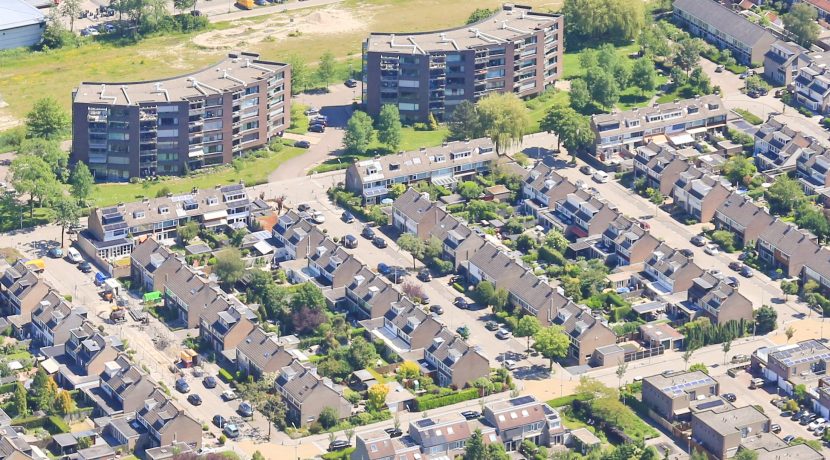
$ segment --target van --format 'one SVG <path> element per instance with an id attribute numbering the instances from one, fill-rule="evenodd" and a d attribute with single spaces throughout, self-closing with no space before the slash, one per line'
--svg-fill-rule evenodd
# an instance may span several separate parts
<path id="1" fill-rule="evenodd" d="M 752 389 L 760 388 L 764 386 L 765 382 L 765 380 L 761 378 L 755 378 L 751 380 L 750 387 Z"/>
<path id="2" fill-rule="evenodd" d="M 602 183 L 607 183 L 610 179 L 610 177 L 606 172 L 602 171 L 596 171 L 593 175 L 592 177 L 595 182 Z"/>
<path id="3" fill-rule="evenodd" d="M 250 10 L 254 8 L 254 1 L 252 0 L 237 0 L 236 3 L 237 4 L 239 8 L 243 9 Z"/>
<path id="4" fill-rule="evenodd" d="M 77 249 L 73 248 L 69 248 L 67 252 L 67 258 L 70 262 L 75 264 L 79 263 L 83 261 L 83 259 L 81 255 Z"/>

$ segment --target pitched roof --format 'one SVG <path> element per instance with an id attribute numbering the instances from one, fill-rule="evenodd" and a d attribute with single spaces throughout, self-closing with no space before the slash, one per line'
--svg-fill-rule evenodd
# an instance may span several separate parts
<path id="1" fill-rule="evenodd" d="M 276 385 L 293 398 L 293 400 L 301 404 L 315 394 L 315 390 L 319 388 L 324 388 L 336 394 L 343 400 L 342 387 L 337 386 L 329 379 L 318 375 L 315 369 L 303 366 L 299 361 L 293 360 L 289 365 L 285 366 L 281 369 L 276 381 Z"/>
<path id="2" fill-rule="evenodd" d="M 448 367 L 453 368 L 458 361 L 465 355 L 475 353 L 486 359 L 479 349 L 471 346 L 460 337 L 453 333 L 444 325 L 427 349 L 428 352 L 433 355 L 436 360 L 442 362 Z"/>
<path id="3" fill-rule="evenodd" d="M 673 7 L 677 10 L 687 12 L 717 30 L 729 34 L 743 44 L 752 46 L 764 40 L 772 41 L 774 38 L 768 30 L 756 24 L 751 22 L 741 15 L 730 9 L 716 2 L 708 0 L 675 0 Z"/>
<path id="4" fill-rule="evenodd" d="M 247 357 L 249 361 L 261 370 L 284 366 L 292 361 L 293 356 L 285 350 L 277 335 L 266 333 L 261 327 L 256 327 L 246 338 L 237 345 L 237 352 Z"/>
<path id="5" fill-rule="evenodd" d="M 772 223 L 773 219 L 765 210 L 754 204 L 748 196 L 736 192 L 732 192 L 716 211 L 745 228 L 752 224 L 760 222 L 762 226 L 766 226 Z"/>
<path id="6" fill-rule="evenodd" d="M 420 222 L 429 212 L 433 212 L 437 207 L 429 198 L 423 195 L 412 188 L 410 188 L 397 198 L 393 204 L 394 209 L 416 223 Z"/>

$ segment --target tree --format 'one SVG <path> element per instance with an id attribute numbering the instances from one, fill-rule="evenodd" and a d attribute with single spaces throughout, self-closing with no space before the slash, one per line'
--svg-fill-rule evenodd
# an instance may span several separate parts
<path id="1" fill-rule="evenodd" d="M 685 364 L 684 367 L 684 371 L 688 366 L 688 362 L 690 361 L 693 354 L 695 350 L 695 348 L 689 347 L 684 352 L 682 356 L 682 358 Z"/>
<path id="2" fill-rule="evenodd" d="M 595 103 L 603 107 L 611 109 L 619 100 L 620 94 L 620 85 L 618 82 L 619 79 L 611 72 L 600 68 L 594 68 L 586 77 L 586 82 L 592 98 Z"/>
<path id="3" fill-rule="evenodd" d="M 321 411 L 318 417 L 317 421 L 321 424 L 324 429 L 328 429 L 332 427 L 337 424 L 339 416 L 338 415 L 337 410 L 329 406 L 325 406 Z"/>
<path id="4" fill-rule="evenodd" d="M 554 360 L 563 358 L 567 355 L 570 343 L 568 336 L 563 332 L 562 328 L 556 325 L 541 328 L 533 337 L 535 342 L 533 348 L 541 353 L 545 358 L 549 359 L 550 370 L 552 370 Z"/>
<path id="5" fill-rule="evenodd" d="M 484 444 L 481 429 L 477 428 L 467 441 L 465 447 L 465 451 L 463 456 L 463 460 L 488 460 L 486 448 Z"/>
<path id="6" fill-rule="evenodd" d="M 58 141 L 39 138 L 33 138 L 22 141 L 18 148 L 18 155 L 32 155 L 40 158 L 47 163 L 57 179 L 61 181 L 65 180 L 66 176 L 68 160 L 68 154 L 61 149 Z"/>
<path id="7" fill-rule="evenodd" d="M 335 60 L 334 56 L 331 52 L 327 51 L 321 56 L 318 66 L 317 71 L 317 75 L 320 80 L 328 87 L 330 82 L 334 76 L 335 72 Z"/>
<path id="8" fill-rule="evenodd" d="M 514 332 L 517 337 L 527 337 L 527 350 L 530 350 L 530 341 L 533 335 L 537 333 L 541 328 L 539 320 L 535 316 L 527 315 L 520 318 L 517 323 L 516 328 Z"/>
<path id="9" fill-rule="evenodd" d="M 803 204 L 806 200 L 803 190 L 797 181 L 790 178 L 785 174 L 781 174 L 775 181 L 766 191 L 766 197 L 769 202 L 771 212 L 777 214 L 784 215 L 788 215 Z"/>
<path id="10" fill-rule="evenodd" d="M 197 222 L 191 220 L 184 225 L 177 227 L 177 235 L 179 239 L 183 245 L 187 245 L 189 242 L 191 240 L 198 235 L 199 231 L 199 226 Z"/>
<path id="11" fill-rule="evenodd" d="M 252 460 L 266 460 L 264 455 L 257 450 L 254 453 L 252 456 Z"/>
<path id="12" fill-rule="evenodd" d="M 365 112 L 359 111 L 355 111 L 347 122 L 346 132 L 344 138 L 344 144 L 348 152 L 354 154 L 364 154 L 372 140 L 374 132 L 372 124 L 372 120 Z"/>
<path id="13" fill-rule="evenodd" d="M 381 109 L 379 116 L 377 125 L 378 133 L 378 140 L 382 143 L 388 146 L 391 151 L 396 151 L 401 143 L 402 129 L 399 110 L 396 105 L 389 104 L 385 104 Z"/>
<path id="14" fill-rule="evenodd" d="M 647 446 L 640 456 L 638 460 L 660 460 L 659 454 L 654 446 Z"/>
<path id="15" fill-rule="evenodd" d="M 750 449 L 743 448 L 738 451 L 734 458 L 736 460 L 758 460 L 758 455 L 757 451 Z"/>
<path id="16" fill-rule="evenodd" d="M 291 67 L 291 90 L 294 95 L 302 93 L 306 88 L 309 76 L 305 58 L 298 54 L 293 54 L 288 57 L 288 62 Z"/>
<path id="17" fill-rule="evenodd" d="M 685 70 L 687 75 L 698 62 L 703 45 L 699 39 L 691 38 L 687 38 L 681 41 L 680 41 L 677 53 L 675 57 L 675 62 L 681 70 Z"/>
<path id="18" fill-rule="evenodd" d="M 727 340 L 722 343 L 722 348 L 724 355 L 724 364 L 726 364 L 726 361 L 727 355 L 731 348 L 731 340 Z"/>
<path id="19" fill-rule="evenodd" d="M 231 286 L 237 282 L 243 275 L 245 267 L 240 251 L 232 247 L 219 251 L 216 255 L 216 263 L 214 267 L 214 272 L 226 286 Z"/>
<path id="20" fill-rule="evenodd" d="M 650 58 L 644 57 L 635 61 L 632 68 L 632 75 L 631 75 L 633 82 L 641 91 L 645 96 L 645 93 L 655 90 L 657 86 L 657 78 L 658 76 L 653 62 Z"/>
<path id="21" fill-rule="evenodd" d="M 174 9 L 180 12 L 180 15 L 186 11 L 190 10 L 194 10 L 196 5 L 196 0 L 173 0 Z"/>
<path id="22" fill-rule="evenodd" d="M 68 391 L 60 391 L 57 402 L 57 409 L 61 415 L 67 415 L 75 410 L 75 404 L 73 399 Z"/>
<path id="23" fill-rule="evenodd" d="M 708 375 L 709 371 L 707 367 L 704 363 L 695 363 L 688 367 L 689 372 L 693 372 L 698 371 L 702 372 Z"/>
<path id="24" fill-rule="evenodd" d="M 784 14 L 782 18 L 786 30 L 793 34 L 796 42 L 806 48 L 810 48 L 813 42 L 815 42 L 819 36 L 820 28 L 817 22 L 817 10 L 809 4 L 799 2 L 792 5 L 788 13 Z"/>
<path id="25" fill-rule="evenodd" d="M 60 185 L 56 179 L 48 163 L 36 156 L 30 155 L 19 155 L 11 162 L 10 171 L 12 175 L 12 184 L 17 192 L 21 194 L 29 194 L 30 215 L 33 215 L 34 203 L 36 200 L 42 205 L 47 201 L 57 196 L 60 192 Z"/>
<path id="26" fill-rule="evenodd" d="M 645 27 L 645 19 L 644 2 L 627 0 L 565 0 L 562 10 L 569 30 L 568 42 L 580 43 L 585 41 L 592 42 L 631 42 Z"/>
<path id="27" fill-rule="evenodd" d="M 80 0 L 64 0 L 59 7 L 59 11 L 61 15 L 68 18 L 70 25 L 70 32 L 74 32 L 74 20 L 79 17 L 82 10 L 82 5 Z"/>
<path id="28" fill-rule="evenodd" d="M 570 98 L 570 106 L 575 110 L 579 112 L 583 112 L 591 102 L 591 96 L 585 79 L 581 78 L 577 78 L 572 80 L 571 79 Z"/>
<path id="29" fill-rule="evenodd" d="M 785 296 L 785 300 L 786 302 L 789 295 L 797 295 L 799 287 L 797 282 L 795 281 L 782 280 L 780 284 L 781 289 Z"/>
<path id="30" fill-rule="evenodd" d="M 13 404 L 15 409 L 17 413 L 17 417 L 25 417 L 29 415 L 28 403 L 26 390 L 22 383 L 18 382 L 16 385 L 13 400 Z"/>
<path id="31" fill-rule="evenodd" d="M 560 144 L 564 144 L 566 148 L 573 154 L 578 150 L 588 147 L 593 141 L 593 131 L 591 130 L 589 118 L 576 112 L 573 108 L 563 104 L 555 104 L 548 112 L 540 123 L 541 129 L 554 133 L 558 136 L 557 143 L 557 151 L 560 147 Z"/>
<path id="32" fill-rule="evenodd" d="M 483 134 L 483 130 L 477 108 L 474 103 L 465 100 L 458 104 L 451 113 L 448 120 L 449 136 L 451 139 L 460 140 L 480 138 Z"/>
<path id="33" fill-rule="evenodd" d="M 404 379 L 414 379 L 420 376 L 420 366 L 414 361 L 406 360 L 397 368 L 396 373 Z"/>
<path id="34" fill-rule="evenodd" d="M 789 342 L 795 334 L 796 331 L 794 327 L 793 326 L 789 326 L 785 331 L 785 334 L 787 338 L 787 342 Z"/>
<path id="35" fill-rule="evenodd" d="M 416 268 L 417 259 L 423 256 L 424 246 L 423 241 L 415 235 L 410 233 L 404 233 L 398 238 L 396 242 L 399 247 L 412 255 L 413 261 L 413 269 Z"/>
<path id="36" fill-rule="evenodd" d="M 723 165 L 723 173 L 733 185 L 738 185 L 739 184 L 748 185 L 757 172 L 757 169 L 752 160 L 742 155 L 738 154 L 729 158 Z"/>
<path id="37" fill-rule="evenodd" d="M 810 204 L 803 204 L 795 211 L 795 223 L 801 228 L 808 230 L 818 237 L 820 242 L 825 241 L 830 234 L 830 225 L 824 212 L 817 207 Z"/>
<path id="38" fill-rule="evenodd" d="M 389 388 L 384 384 L 375 384 L 368 389 L 367 400 L 367 410 L 378 412 L 386 409 L 386 398 L 389 392 Z"/>
<path id="39" fill-rule="evenodd" d="M 456 192 L 463 198 L 468 201 L 479 198 L 484 188 L 477 183 L 473 181 L 464 181 L 459 184 L 456 188 Z"/>
<path id="40" fill-rule="evenodd" d="M 61 227 L 61 247 L 64 247 L 64 239 L 66 227 L 77 224 L 79 218 L 81 213 L 75 199 L 70 196 L 60 195 L 55 201 L 52 208 L 54 213 L 54 223 Z"/>
<path id="41" fill-rule="evenodd" d="M 502 154 L 508 147 L 520 144 L 530 122 L 528 110 L 524 103 L 514 93 L 491 93 L 477 103 L 477 107 L 483 129 L 486 134 L 494 143 L 497 154 Z"/>
<path id="42" fill-rule="evenodd" d="M 616 374 L 618 378 L 618 387 L 622 392 L 622 380 L 627 372 L 628 364 L 622 360 L 620 360 L 617 367 Z M 623 404 L 624 402 L 624 394 L 623 396 Z"/>
<path id="43" fill-rule="evenodd" d="M 775 309 L 767 305 L 764 305 L 754 312 L 755 323 L 756 327 L 756 334 L 765 334 L 774 330 L 777 328 L 777 313 Z"/>
<path id="44" fill-rule="evenodd" d="M 32 109 L 26 116 L 26 124 L 28 137 L 47 139 L 52 140 L 59 140 L 69 132 L 70 122 L 69 116 L 54 98 L 50 97 L 45 97 L 36 101 Z"/>
<path id="45" fill-rule="evenodd" d="M 81 162 L 77 162 L 71 172 L 69 179 L 69 183 L 71 187 L 71 193 L 73 197 L 77 199 L 80 206 L 85 206 L 94 184 L 94 179 L 89 169 L 85 163 Z"/>
<path id="46" fill-rule="evenodd" d="M 497 10 L 493 9 L 483 8 L 476 8 L 470 15 L 467 20 L 466 24 L 472 24 L 486 19 L 493 15 Z"/>
<path id="47" fill-rule="evenodd" d="M 320 311 L 324 310 L 326 306 L 325 298 L 321 290 L 317 286 L 312 283 L 304 283 L 296 290 L 291 299 L 291 306 L 292 310 L 296 310 L 304 306 Z"/>
<path id="48" fill-rule="evenodd" d="M 551 247 L 561 252 L 565 251 L 565 250 L 569 244 L 569 242 L 565 237 L 562 232 L 556 229 L 551 229 L 545 237 L 544 245 Z"/>
<path id="49" fill-rule="evenodd" d="M 45 411 L 47 413 L 51 411 L 53 405 L 56 401 L 58 394 L 58 388 L 53 379 L 40 367 L 34 377 L 30 389 L 33 403 L 36 409 Z"/>

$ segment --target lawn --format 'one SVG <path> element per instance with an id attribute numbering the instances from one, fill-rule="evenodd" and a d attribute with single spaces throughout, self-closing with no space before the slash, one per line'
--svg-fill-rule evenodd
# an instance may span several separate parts
<path id="1" fill-rule="evenodd" d="M 5 232 L 21 228 L 27 228 L 46 224 L 52 221 L 52 214 L 49 208 L 35 208 L 33 217 L 30 217 L 29 209 L 26 206 L 22 214 L 5 208 L 0 205 L 0 232 Z M 22 227 L 21 224 L 21 214 L 22 216 Z"/>
<path id="2" fill-rule="evenodd" d="M 252 158 L 243 160 L 239 171 L 231 167 L 224 167 L 204 173 L 196 173 L 188 177 L 133 184 L 116 184 L 112 183 L 96 185 L 90 199 L 91 205 L 97 207 L 115 204 L 115 203 L 136 201 L 145 197 L 155 197 L 157 192 L 163 187 L 167 187 L 174 194 L 188 191 L 194 188 L 210 188 L 216 185 L 221 185 L 243 181 L 249 186 L 266 182 L 268 175 L 284 162 L 305 152 L 307 150 L 286 146 L 279 152 L 265 158 Z"/>
<path id="3" fill-rule="evenodd" d="M 569 95 L 566 91 L 552 90 L 544 93 L 538 97 L 526 101 L 527 108 L 528 106 L 531 123 L 528 127 L 528 132 L 540 132 L 539 124 L 551 107 L 557 104 L 569 104 Z"/>
<path id="4" fill-rule="evenodd" d="M 286 131 L 290 133 L 302 135 L 308 133 L 309 123 L 309 118 L 304 114 L 308 107 L 307 105 L 295 102 L 291 104 L 291 122 L 290 127 Z"/>
<path id="5" fill-rule="evenodd" d="M 581 66 L 579 59 L 579 55 L 582 50 L 577 51 L 565 51 L 563 58 L 563 66 L 564 70 L 562 78 L 568 80 L 583 76 L 585 71 Z M 636 43 L 631 43 L 633 44 L 622 46 L 618 46 L 617 51 L 619 55 L 627 60 L 631 60 L 628 56 L 633 53 L 638 52 L 639 48 Z"/>

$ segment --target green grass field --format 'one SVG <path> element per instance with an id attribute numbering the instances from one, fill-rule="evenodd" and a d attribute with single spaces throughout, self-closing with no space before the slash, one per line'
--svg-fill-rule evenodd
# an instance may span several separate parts
<path id="1" fill-rule="evenodd" d="M 176 178 L 154 182 L 147 182 L 136 184 L 116 184 L 112 183 L 96 185 L 90 199 L 90 206 L 100 207 L 117 203 L 134 201 L 147 197 L 155 197 L 157 192 L 165 186 L 174 194 L 188 191 L 194 188 L 206 188 L 244 181 L 246 185 L 254 185 L 266 182 L 268 175 L 284 162 L 305 152 L 307 150 L 291 147 L 284 147 L 281 151 L 266 158 L 252 158 L 243 160 L 242 167 L 238 172 L 233 167 L 224 167 L 218 170 L 205 173 L 196 173 L 190 177 Z"/>

